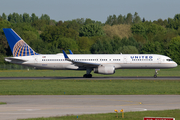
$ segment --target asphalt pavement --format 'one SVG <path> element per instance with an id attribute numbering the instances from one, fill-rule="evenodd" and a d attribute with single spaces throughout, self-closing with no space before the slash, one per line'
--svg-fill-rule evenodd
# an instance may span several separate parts
<path id="1" fill-rule="evenodd" d="M 1 102 L 5 102 L 8 104 L 4 105 L 0 105 L 0 120 L 15 120 L 19 118 L 34 118 L 41 117 L 60 116 L 73 115 L 87 114 L 108 113 L 113 113 L 116 108 L 119 112 L 119 110 L 124 109 L 125 112 L 132 111 L 139 111 L 156 110 L 179 109 L 180 109 L 180 95 L 14 95 L 2 95 L 4 96 L 0 96 L 0 100 Z M 174 116 L 169 116 L 172 117 Z"/>

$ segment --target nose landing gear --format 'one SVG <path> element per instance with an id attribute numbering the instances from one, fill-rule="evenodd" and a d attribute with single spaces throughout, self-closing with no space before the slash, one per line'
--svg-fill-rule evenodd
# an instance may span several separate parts
<path id="1" fill-rule="evenodd" d="M 155 69 L 154 79 L 155 78 L 157 78 L 158 71 L 161 69 Z"/>

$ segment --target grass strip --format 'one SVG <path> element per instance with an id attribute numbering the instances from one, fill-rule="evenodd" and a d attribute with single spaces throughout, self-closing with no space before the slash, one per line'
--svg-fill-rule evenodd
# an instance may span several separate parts
<path id="1" fill-rule="evenodd" d="M 180 81 L 176 80 L 1 80 L 0 83 L 0 95 L 179 95 L 180 93 Z"/>
<path id="2" fill-rule="evenodd" d="M 69 70 L 28 70 L 0 70 L 0 77 L 53 77 L 81 77 L 86 73 L 85 71 Z M 115 74 L 111 75 L 107 75 L 109 76 L 136 76 L 134 77 L 141 76 L 149 76 L 153 77 L 155 70 L 153 69 L 118 69 Z M 162 69 L 159 71 L 157 72 L 159 73 L 158 76 L 180 76 L 180 66 L 178 66 L 178 67 L 170 69 Z M 92 72 L 92 75 L 95 77 L 102 77 L 106 76 L 106 75 L 96 74 Z"/>
<path id="3" fill-rule="evenodd" d="M 7 103 L 4 102 L 0 102 L 0 105 L 5 104 Z"/>
<path id="4" fill-rule="evenodd" d="M 99 114 L 92 114 L 80 115 L 78 116 L 78 120 L 143 120 L 144 117 L 173 117 L 177 120 L 180 120 L 180 110 L 178 109 L 174 110 L 170 110 L 158 111 L 148 111 L 132 112 L 125 112 L 124 114 L 124 118 L 122 118 L 121 113 L 118 113 L 118 118 L 116 117 L 116 113 Z M 21 119 L 22 120 L 77 120 L 77 115 L 70 115 L 72 116 L 66 115 L 68 116 L 57 117 L 41 118 L 37 118 Z"/>

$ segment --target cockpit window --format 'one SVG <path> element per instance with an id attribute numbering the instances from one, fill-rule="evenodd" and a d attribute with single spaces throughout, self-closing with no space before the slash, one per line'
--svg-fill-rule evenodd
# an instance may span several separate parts
<path id="1" fill-rule="evenodd" d="M 166 59 L 166 61 L 174 61 L 171 59 Z"/>

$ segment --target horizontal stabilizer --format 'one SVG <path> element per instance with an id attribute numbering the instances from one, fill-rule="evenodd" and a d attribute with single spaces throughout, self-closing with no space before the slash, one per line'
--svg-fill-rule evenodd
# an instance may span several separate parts
<path id="1" fill-rule="evenodd" d="M 5 61 L 10 62 L 14 62 L 12 61 L 19 62 L 26 62 L 27 60 L 20 59 L 16 57 L 5 57 Z"/>

